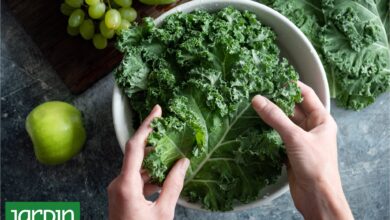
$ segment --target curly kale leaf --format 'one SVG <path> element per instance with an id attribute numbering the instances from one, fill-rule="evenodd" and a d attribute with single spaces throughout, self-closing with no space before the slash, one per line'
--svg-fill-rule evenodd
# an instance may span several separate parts
<path id="1" fill-rule="evenodd" d="M 386 0 L 324 0 L 320 1 L 314 0 L 295 0 L 291 1 L 271 0 L 263 1 L 286 16 L 298 26 L 306 35 L 311 41 L 319 53 L 327 74 L 331 96 L 337 100 L 338 105 L 348 108 L 357 110 L 365 107 L 374 102 L 377 96 L 386 91 L 390 88 L 390 48 L 389 44 L 390 22 L 390 2 Z"/>
<path id="2" fill-rule="evenodd" d="M 124 31 L 118 42 L 118 48 L 124 52 L 124 59 L 115 74 L 117 83 L 125 92 L 130 99 L 131 105 L 142 119 L 155 104 L 161 104 L 165 116 L 154 121 L 152 125 L 154 131 L 148 136 L 148 144 L 156 149 L 144 159 L 144 167 L 148 170 L 153 181 L 157 183 L 162 183 L 174 162 L 183 157 L 190 158 L 190 166 L 187 174 L 183 191 L 183 196 L 192 202 L 199 202 L 206 208 L 212 210 L 231 210 L 234 203 L 240 202 L 245 203 L 255 200 L 262 188 L 275 182 L 281 172 L 285 155 L 281 139 L 275 131 L 261 121 L 251 106 L 250 101 L 255 94 L 266 95 L 288 114 L 292 114 L 296 103 L 301 101 L 301 94 L 297 85 L 298 75 L 285 59 L 280 57 L 280 52 L 276 44 L 276 35 L 270 28 L 263 25 L 257 20 L 255 15 L 246 11 L 242 12 L 229 7 L 215 13 L 210 13 L 200 10 L 188 14 L 178 13 L 169 16 L 160 27 L 156 27 L 150 19 L 145 20 L 143 24 Z"/>
<path id="3" fill-rule="evenodd" d="M 327 64 L 333 67 L 333 71 L 328 72 L 328 74 L 334 74 L 335 83 L 338 84 L 335 95 L 340 105 L 346 107 L 354 109 L 361 109 L 374 102 L 376 97 L 387 90 L 390 86 L 390 48 L 387 36 L 389 29 L 386 31 L 386 20 L 382 21 L 380 12 L 385 11 L 389 12 L 389 1 L 386 7 L 384 2 L 378 5 L 373 1 L 353 0 L 355 1 L 331 1 L 323 3 L 324 13 L 328 23 L 323 28 L 321 39 L 323 53 L 326 58 Z"/>
<path id="4" fill-rule="evenodd" d="M 322 11 L 321 4 L 320 0 L 292 0 L 287 1 L 283 0 L 261 0 L 261 2 L 273 8 L 290 19 L 296 26 L 300 28 L 305 35 L 310 39 L 312 43 L 316 48 L 320 47 L 319 39 L 319 35 L 321 28 L 324 24 L 324 17 Z"/>

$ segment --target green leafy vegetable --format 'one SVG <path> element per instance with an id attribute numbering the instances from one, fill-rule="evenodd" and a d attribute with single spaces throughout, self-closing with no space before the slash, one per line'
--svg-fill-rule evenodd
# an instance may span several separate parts
<path id="1" fill-rule="evenodd" d="M 262 2 L 274 8 L 286 16 L 296 24 L 307 36 L 312 42 L 319 52 L 327 73 L 331 94 L 337 101 L 340 106 L 357 110 L 365 107 L 374 102 L 376 97 L 390 88 L 390 45 L 389 41 L 390 25 L 390 1 L 386 0 L 294 0 L 290 1 L 278 0 L 266 0 Z"/>
<path id="2" fill-rule="evenodd" d="M 282 108 L 287 114 L 291 115 L 296 102 L 301 102 L 301 95 L 297 85 L 298 75 L 285 59 L 280 57 L 280 51 L 275 43 L 276 35 L 270 28 L 263 25 L 257 20 L 255 15 L 246 11 L 242 12 L 229 7 L 215 13 L 210 13 L 200 10 L 189 14 L 177 13 L 168 17 L 160 27 L 156 27 L 151 19 L 145 19 L 143 24 L 123 32 L 118 41 L 117 46 L 125 55 L 115 74 L 117 83 L 129 97 L 132 106 L 142 120 L 155 104 L 160 104 L 164 111 L 164 117 L 154 121 L 152 125 L 155 130 L 149 135 L 148 143 L 156 149 L 144 159 L 144 167 L 149 170 L 152 180 L 158 183 L 162 183 L 171 167 L 179 158 L 186 157 L 190 159 L 190 166 L 186 177 L 183 194 L 190 202 L 199 202 L 206 208 L 212 210 L 231 210 L 235 202 L 247 203 L 256 199 L 261 189 L 267 185 L 274 183 L 280 174 L 285 156 L 282 141 L 275 131 L 261 121 L 251 106 L 250 101 L 255 94 L 265 95 Z"/>

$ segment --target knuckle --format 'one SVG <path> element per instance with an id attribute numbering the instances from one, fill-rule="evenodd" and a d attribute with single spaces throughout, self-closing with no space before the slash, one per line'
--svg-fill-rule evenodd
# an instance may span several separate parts
<path id="1" fill-rule="evenodd" d="M 126 149 L 124 150 L 130 152 L 135 146 L 135 141 L 133 139 L 129 139 L 126 144 Z"/>
<path id="2" fill-rule="evenodd" d="M 299 132 L 295 130 L 291 130 L 291 132 L 289 132 L 285 135 L 284 139 L 285 139 L 284 141 L 288 143 L 297 143 L 301 142 L 304 137 L 304 135 L 303 135 Z"/>
<path id="3" fill-rule="evenodd" d="M 115 188 L 115 180 L 113 181 L 108 185 L 107 190 L 108 194 L 112 194 Z"/>
<path id="4" fill-rule="evenodd" d="M 126 144 L 127 149 L 128 148 L 132 148 L 130 147 L 134 146 L 134 140 L 133 139 L 129 139 Z"/>
<path id="5" fill-rule="evenodd" d="M 129 191 L 129 187 L 127 187 L 122 184 L 120 185 L 116 188 L 115 193 L 118 198 L 127 198 L 128 193 Z"/>
<path id="6" fill-rule="evenodd" d="M 323 123 L 327 118 L 328 113 L 325 112 L 321 110 L 314 110 L 316 111 L 312 112 L 312 117 L 314 126 L 315 125 L 319 125 Z"/>
<path id="7" fill-rule="evenodd" d="M 171 181 L 168 185 L 169 191 L 167 192 L 168 196 L 169 197 L 175 197 L 180 194 L 182 189 L 183 185 L 182 183 L 179 183 L 179 181 Z"/>
<path id="8" fill-rule="evenodd" d="M 180 193 L 182 188 L 183 188 L 183 184 L 182 181 L 175 181 L 172 185 L 173 188 L 171 189 L 173 189 L 175 193 Z"/>
<path id="9" fill-rule="evenodd" d="M 326 110 L 318 109 L 312 112 L 310 116 L 311 124 L 313 124 L 315 126 L 320 125 L 329 121 L 329 119 L 333 119 L 332 118 L 329 113 Z"/>
<path id="10" fill-rule="evenodd" d="M 313 172 L 311 175 L 312 179 L 315 184 L 321 184 L 328 181 L 327 180 L 327 179 L 325 175 L 321 172 Z"/>
<path id="11" fill-rule="evenodd" d="M 312 117 L 317 119 L 321 119 L 327 116 L 327 113 L 321 110 L 317 110 L 317 109 L 313 111 L 312 110 L 311 115 Z"/>
<path id="12" fill-rule="evenodd" d="M 171 173 L 173 174 L 171 179 L 169 181 L 169 187 L 173 190 L 178 191 L 180 192 L 183 187 L 183 181 L 185 173 L 186 172 L 180 172 L 182 171 L 177 169 L 176 168 L 175 173 Z"/>
<path id="13" fill-rule="evenodd" d="M 129 192 L 129 187 L 126 187 L 125 184 L 121 184 L 114 182 L 109 185 L 107 189 L 109 195 L 113 196 L 118 199 L 125 198 L 126 198 Z"/>
<path id="14" fill-rule="evenodd" d="M 306 95 L 311 96 L 313 96 L 315 93 L 313 89 L 311 87 L 307 86 Z"/>
<path id="15" fill-rule="evenodd" d="M 121 184 L 121 179 L 119 175 L 118 177 L 117 177 L 108 185 L 107 190 L 110 193 L 114 193 Z"/>
<path id="16" fill-rule="evenodd" d="M 332 129 L 337 132 L 338 128 L 338 126 L 336 122 L 332 116 L 330 115 L 328 115 L 327 120 L 326 120 L 331 129 Z"/>
<path id="17" fill-rule="evenodd" d="M 268 103 L 267 105 L 263 107 L 263 112 L 271 118 L 275 118 L 278 114 L 278 109 L 274 106 L 272 104 Z"/>
<path id="18" fill-rule="evenodd" d="M 330 119 L 331 124 L 337 127 L 337 124 L 335 119 L 329 114 L 328 117 L 329 121 Z"/>

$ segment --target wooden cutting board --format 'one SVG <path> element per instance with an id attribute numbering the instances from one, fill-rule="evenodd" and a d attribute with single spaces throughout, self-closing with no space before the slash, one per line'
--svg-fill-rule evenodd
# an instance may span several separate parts
<path id="1" fill-rule="evenodd" d="M 103 50 L 98 50 L 93 47 L 92 42 L 83 40 L 80 36 L 72 37 L 66 33 L 67 21 L 68 17 L 61 14 L 60 9 L 60 4 L 64 1 L 60 0 L 7 0 L 6 3 L 20 23 L 38 46 L 44 55 L 71 92 L 76 94 L 82 92 L 88 88 L 95 82 L 113 70 L 120 61 L 122 57 L 120 53 L 114 48 L 114 41 L 111 40 L 108 47 Z M 179 0 L 177 3 L 165 6 L 147 6 L 140 3 L 136 0 L 132 0 L 135 2 L 133 6 L 138 12 L 138 18 L 146 16 L 156 17 L 173 7 L 189 0 Z"/>

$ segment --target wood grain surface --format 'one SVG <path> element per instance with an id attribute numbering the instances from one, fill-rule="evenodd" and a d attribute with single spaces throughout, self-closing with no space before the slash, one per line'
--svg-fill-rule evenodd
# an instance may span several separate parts
<path id="1" fill-rule="evenodd" d="M 72 37 L 66 33 L 67 21 L 67 16 L 60 14 L 60 4 L 64 1 L 58 0 L 7 0 L 5 4 L 10 8 L 14 15 L 41 50 L 43 54 L 72 93 L 78 94 L 89 88 L 92 84 L 113 70 L 120 61 L 122 56 L 114 47 L 114 40 L 111 40 L 107 48 L 103 50 L 98 50 L 93 47 L 92 42 L 83 40 L 80 36 Z M 173 7 L 189 0 L 180 0 L 176 3 L 170 5 L 160 6 L 150 6 L 144 5 L 135 0 L 133 6 L 139 13 L 138 19 L 145 16 L 156 17 Z"/>

